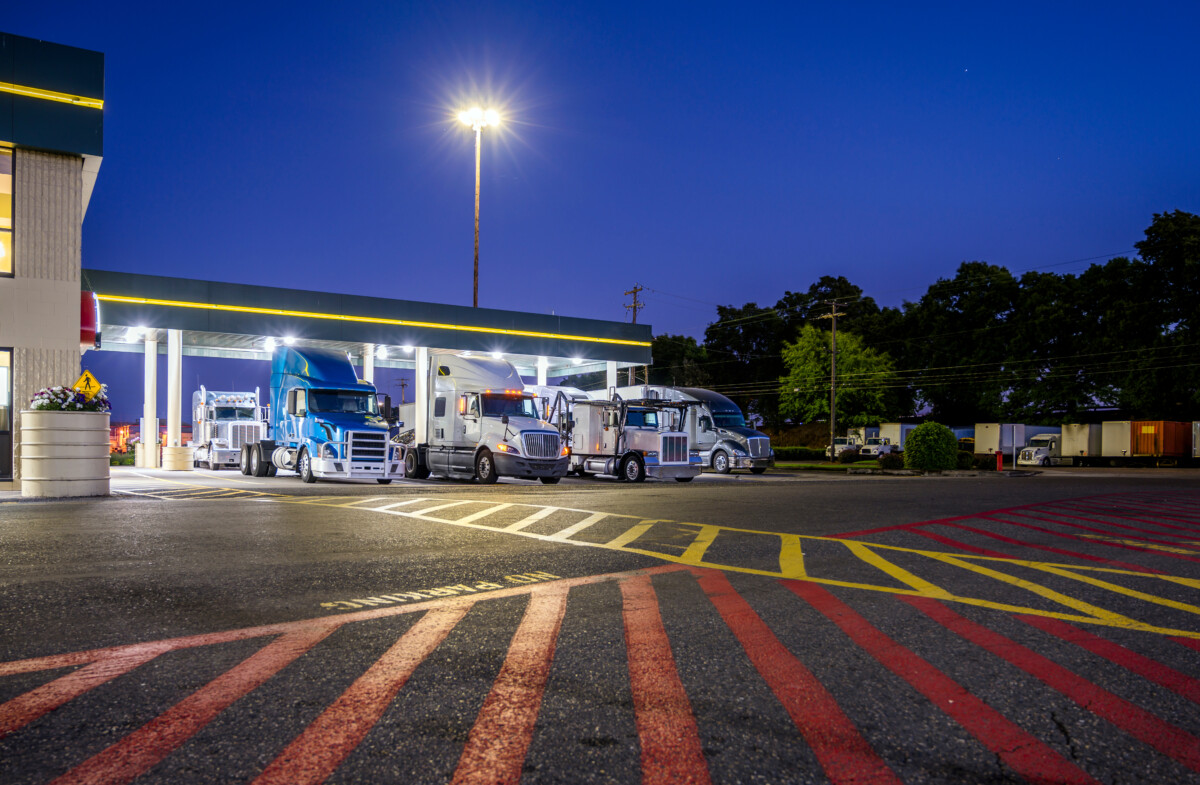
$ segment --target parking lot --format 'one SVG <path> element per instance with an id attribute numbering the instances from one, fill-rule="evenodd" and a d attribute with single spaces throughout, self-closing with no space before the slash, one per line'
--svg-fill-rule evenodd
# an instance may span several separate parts
<path id="1" fill-rule="evenodd" d="M 5 782 L 638 781 L 687 782 L 1200 782 L 1200 569 L 1200 497 L 1192 470 L 1056 469 L 1022 476 L 898 477 L 771 472 L 761 477 L 704 475 L 691 484 L 569 479 L 554 487 L 525 482 L 300 483 L 295 477 L 247 478 L 235 472 L 115 470 L 111 499 L 0 503 L 4 597 L 0 628 L 0 779 Z"/>

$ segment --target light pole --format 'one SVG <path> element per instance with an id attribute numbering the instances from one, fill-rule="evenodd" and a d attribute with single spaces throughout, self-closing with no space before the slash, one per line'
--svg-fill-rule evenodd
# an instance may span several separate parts
<path id="1" fill-rule="evenodd" d="M 473 307 L 478 307 L 479 232 L 480 172 L 481 150 L 481 136 L 483 128 L 489 126 L 497 126 L 500 121 L 499 114 L 494 110 L 485 110 L 479 107 L 473 107 L 472 109 L 460 112 L 458 116 L 459 120 L 466 125 L 471 126 L 475 133 L 475 211 L 474 234 L 474 264 Z"/>

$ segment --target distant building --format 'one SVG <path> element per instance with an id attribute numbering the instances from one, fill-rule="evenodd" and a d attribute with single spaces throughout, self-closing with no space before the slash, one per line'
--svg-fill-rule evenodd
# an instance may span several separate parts
<path id="1" fill-rule="evenodd" d="M 82 224 L 102 158 L 104 59 L 101 53 L 0 33 L 0 488 L 19 483 L 20 411 L 40 387 L 73 383 L 80 373 L 81 340 L 80 289 Z"/>

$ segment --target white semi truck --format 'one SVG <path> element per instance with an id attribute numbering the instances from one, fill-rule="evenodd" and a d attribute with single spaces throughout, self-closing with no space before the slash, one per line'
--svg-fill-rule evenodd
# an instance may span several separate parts
<path id="1" fill-rule="evenodd" d="M 612 475 L 625 482 L 642 482 L 648 477 L 688 482 L 701 473 L 702 461 L 698 452 L 689 448 L 689 435 L 683 428 L 688 419 L 689 410 L 696 408 L 695 402 L 656 399 L 624 400 L 615 392 L 610 400 L 577 399 L 560 392 L 551 406 L 561 431 L 570 443 L 570 470 L 581 476 L 596 474 Z"/>
<path id="2" fill-rule="evenodd" d="M 741 410 L 734 402 L 725 396 L 708 389 L 654 385 L 640 385 L 616 388 L 615 393 L 625 399 L 659 399 L 694 404 L 687 409 L 687 418 L 682 427 L 687 433 L 691 449 L 697 451 L 704 467 L 712 469 L 716 473 L 725 474 L 735 469 L 748 469 L 755 474 L 761 474 L 774 464 L 774 455 L 767 435 L 748 426 Z M 609 390 L 589 393 L 590 397 L 609 397 Z"/>
<path id="3" fill-rule="evenodd" d="M 422 479 L 432 475 L 473 479 L 484 484 L 494 483 L 501 476 L 535 479 L 547 484 L 555 484 L 568 472 L 569 451 L 557 428 L 542 419 L 538 397 L 526 391 L 517 370 L 505 360 L 444 353 L 430 355 L 428 406 L 419 412 L 415 403 L 398 406 L 399 419 L 404 425 L 397 438 L 407 446 L 404 469 L 406 477 Z M 425 442 L 417 443 L 417 418 L 423 418 Z"/>
<path id="4" fill-rule="evenodd" d="M 1084 465 L 1098 458 L 1101 452 L 1102 427 L 1098 424 L 1068 424 L 1062 426 L 1061 434 L 1050 432 L 1035 435 L 1028 439 L 1028 444 L 1021 450 L 1017 461 L 1018 465 Z"/>
<path id="5" fill-rule="evenodd" d="M 193 450 L 193 466 L 213 469 L 238 467 L 243 444 L 256 444 L 267 436 L 267 421 L 257 388 L 252 392 L 236 392 L 208 391 L 203 385 L 192 395 L 192 440 L 189 444 Z"/>

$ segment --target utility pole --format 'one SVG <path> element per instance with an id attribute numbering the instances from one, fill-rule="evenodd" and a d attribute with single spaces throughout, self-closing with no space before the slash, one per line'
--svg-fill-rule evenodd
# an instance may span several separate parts
<path id="1" fill-rule="evenodd" d="M 830 455 L 831 461 L 836 461 L 837 457 L 834 447 L 834 441 L 836 434 L 836 361 L 837 353 L 836 330 L 837 318 L 839 314 L 837 310 L 838 305 L 836 299 L 823 303 L 831 307 L 831 313 L 825 316 L 817 317 L 823 319 L 831 319 L 831 365 L 830 388 Z"/>
<path id="2" fill-rule="evenodd" d="M 401 379 L 398 383 L 398 385 L 401 389 L 401 399 L 400 403 L 403 404 L 405 403 L 405 394 L 408 383 L 406 379 Z"/>
<path id="3" fill-rule="evenodd" d="M 632 304 L 625 304 L 624 307 L 631 312 L 633 325 L 637 323 L 637 319 L 638 311 L 645 306 L 644 302 L 640 302 L 638 298 L 639 293 L 645 288 L 636 283 L 633 289 L 625 292 L 625 295 L 632 295 L 633 299 Z M 628 380 L 629 385 L 632 386 L 636 384 L 635 366 L 631 366 L 629 370 Z"/>

